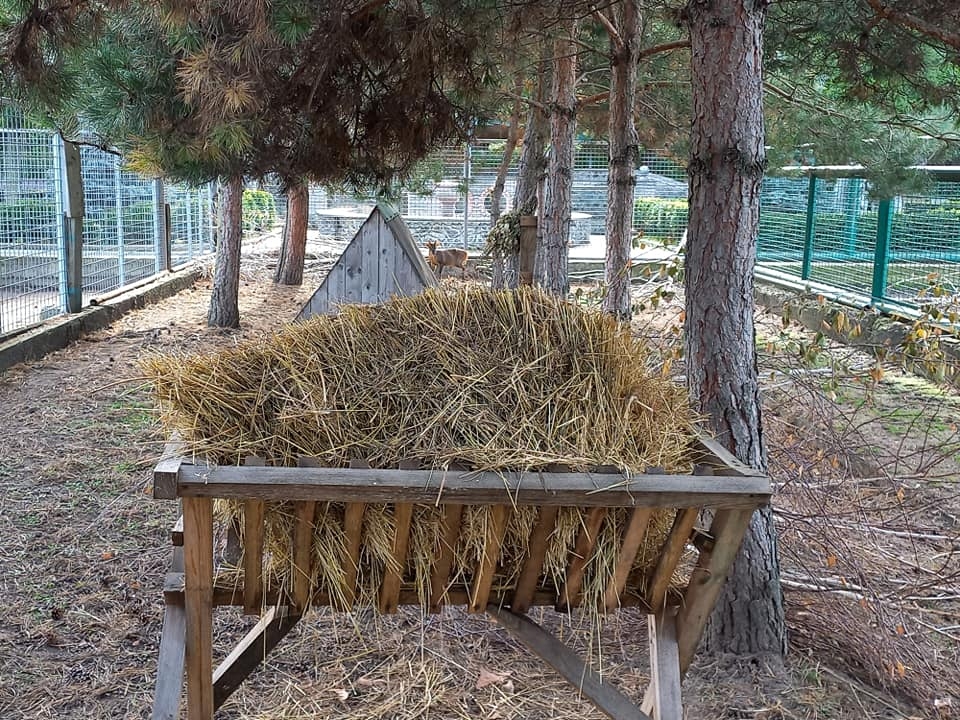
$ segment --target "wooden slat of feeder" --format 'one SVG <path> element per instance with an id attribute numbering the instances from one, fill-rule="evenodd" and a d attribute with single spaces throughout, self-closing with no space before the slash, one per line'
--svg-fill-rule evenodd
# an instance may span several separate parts
<path id="1" fill-rule="evenodd" d="M 664 606 L 667 591 L 676 567 L 699 514 L 699 508 L 684 508 L 677 513 L 670 532 L 660 554 L 647 586 L 646 601 L 652 612 L 657 612 Z"/>
<path id="2" fill-rule="evenodd" d="M 681 695 L 681 676 L 678 655 L 676 617 L 672 608 L 657 614 L 648 614 L 648 640 L 650 659 L 651 681 L 642 704 L 642 710 L 648 713 L 652 712 L 654 718 L 679 718 L 683 717 Z"/>
<path id="3" fill-rule="evenodd" d="M 695 456 L 695 462 L 705 463 L 711 466 L 714 475 L 738 477 L 754 477 L 760 475 L 758 471 L 741 462 L 725 447 L 717 441 L 702 432 L 694 432 L 692 444 Z"/>
<path id="4" fill-rule="evenodd" d="M 540 580 L 550 536 L 555 529 L 559 508 L 555 506 L 546 506 L 539 509 L 538 519 L 530 538 L 528 553 L 521 571 L 510 606 L 513 612 L 521 614 L 526 613 L 530 606 Z"/>
<path id="5" fill-rule="evenodd" d="M 468 612 L 473 613 L 485 612 L 487 606 L 505 533 L 510 507 L 505 505 L 494 505 L 489 512 L 489 522 L 482 557 L 474 577 Z"/>
<path id="6" fill-rule="evenodd" d="M 577 538 L 573 552 L 567 570 L 563 586 L 560 591 L 557 603 L 557 611 L 566 612 L 580 604 L 580 594 L 586 566 L 591 557 L 598 538 L 601 525 L 607 513 L 607 508 L 597 507 L 590 510 Z"/>
<path id="7" fill-rule="evenodd" d="M 632 511 L 628 525 L 624 533 L 614 572 L 606 589 L 604 599 L 604 605 L 607 610 L 611 610 L 619 605 L 621 596 L 625 588 L 629 574 L 633 567 L 634 562 L 646 536 L 648 525 L 653 512 L 653 508 L 639 507 Z"/>
<path id="8" fill-rule="evenodd" d="M 303 501 L 295 504 L 295 514 L 292 544 L 293 569 L 292 588 L 292 597 L 294 605 L 301 613 L 306 606 L 310 597 L 312 557 L 312 549 L 314 533 L 314 523 L 316 503 L 312 501 Z"/>
<path id="9" fill-rule="evenodd" d="M 685 593 L 682 607 L 677 619 L 677 636 L 680 672 L 684 674 L 692 659 L 709 616 L 722 589 L 731 566 L 738 552 L 745 533 L 749 526 L 753 512 L 748 510 L 720 510 L 715 513 L 710 532 L 714 539 L 712 550 L 701 552 Z"/>
<path id="10" fill-rule="evenodd" d="M 177 438 L 172 438 L 170 442 L 166 443 L 160 460 L 154 468 L 153 477 L 153 498 L 158 499 L 175 499 L 178 494 L 179 471 L 184 462 L 182 456 L 184 451 L 182 442 Z"/>
<path id="11" fill-rule="evenodd" d="M 292 585 L 292 597 L 295 608 L 302 612 L 309 601 L 312 571 L 314 524 L 316 509 L 316 504 L 313 500 L 295 503 L 295 517 L 292 542 L 293 574 Z M 298 462 L 298 467 L 315 467 L 319 464 L 316 459 L 308 457 L 299 457 Z"/>
<path id="12" fill-rule="evenodd" d="M 244 580 L 244 597 L 243 610 L 245 614 L 258 614 L 262 606 L 262 591 L 265 503 L 261 500 L 243 500 L 244 520 L 244 547 L 243 558 Z M 265 459 L 250 455 L 245 462 L 247 466 L 265 466 Z"/>
<path id="13" fill-rule="evenodd" d="M 344 609 L 350 609 L 356 596 L 362 540 L 362 531 L 363 517 L 366 507 L 366 503 L 348 502 L 345 507 L 344 514 L 344 529 L 346 541 L 345 555 L 342 561 L 344 573 L 344 581 L 343 596 L 345 605 Z M 362 460 L 350 460 L 350 469 L 361 470 L 369 467 L 369 463 Z"/>
<path id="14" fill-rule="evenodd" d="M 413 505 L 405 503 L 397 503 L 394 508 L 395 532 L 392 550 L 392 555 L 397 567 L 387 567 L 382 583 L 379 607 L 382 613 L 395 613 L 398 606 L 400 592 L 406 560 L 407 550 L 413 510 Z"/>
<path id="15" fill-rule="evenodd" d="M 508 492 L 513 504 L 594 507 L 674 507 L 755 508 L 768 502 L 770 495 L 769 479 L 762 476 L 738 477 L 702 477 L 687 475 L 640 475 L 628 477 L 605 474 L 565 473 L 444 472 L 433 470 L 414 470 L 275 467 L 253 468 L 230 466 L 203 467 L 181 466 L 178 490 L 181 496 L 258 498 L 285 501 L 307 500 L 372 503 L 404 502 L 433 504 L 438 500 L 466 504 L 502 504 Z"/>
<path id="16" fill-rule="evenodd" d="M 431 584 L 429 606 L 429 612 L 438 612 L 444 602 L 457 543 L 459 537 L 463 508 L 462 504 L 445 504 L 443 508 L 442 529 L 436 554 L 437 560 L 431 572 Z"/>
<path id="17" fill-rule="evenodd" d="M 183 498 L 184 529 L 184 575 L 185 589 L 187 708 L 189 718 L 212 718 L 214 710 L 212 686 L 213 550 L 212 502 L 207 498 Z"/>

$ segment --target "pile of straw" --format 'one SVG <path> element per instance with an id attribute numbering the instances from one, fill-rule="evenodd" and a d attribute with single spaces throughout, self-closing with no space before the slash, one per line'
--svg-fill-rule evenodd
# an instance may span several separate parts
<path id="1" fill-rule="evenodd" d="M 166 430 L 178 432 L 192 452 L 221 464 L 236 464 L 252 453 L 275 465 L 295 465 L 299 456 L 312 456 L 327 466 L 347 466 L 352 459 L 368 460 L 373 467 L 396 467 L 400 460 L 416 459 L 426 467 L 446 468 L 455 463 L 478 469 L 528 470 L 558 463 L 578 471 L 609 464 L 634 474 L 652 466 L 685 473 L 690 417 L 684 391 L 646 368 L 647 354 L 627 329 L 609 318 L 530 289 L 502 293 L 471 285 L 454 290 L 438 288 L 376 306 L 344 306 L 338 315 L 317 317 L 285 328 L 264 341 L 195 357 L 154 356 L 143 363 L 153 381 Z M 317 512 L 313 588 L 335 596 L 342 585 L 343 505 L 328 502 Z M 390 508 L 367 506 L 361 579 L 370 599 L 392 559 L 393 520 Z M 440 509 L 424 506 L 415 510 L 406 575 L 425 596 L 440 531 Z M 578 508 L 562 509 L 547 555 L 543 584 L 559 588 L 584 515 Z M 468 582 L 482 554 L 489 510 L 480 506 L 466 508 L 458 548 L 454 584 Z M 518 508 L 511 516 L 496 584 L 507 587 L 520 569 L 536 516 L 535 508 Z M 609 514 L 587 573 L 586 593 L 603 591 L 627 516 L 625 511 Z M 268 522 L 267 541 L 278 583 L 290 577 L 289 539 L 292 526 L 289 508 L 277 503 Z M 659 517 L 648 534 L 647 547 L 658 548 L 671 519 Z M 649 552 L 640 552 L 638 570 L 650 563 Z"/>
<path id="2" fill-rule="evenodd" d="M 455 461 L 479 469 L 527 469 L 559 462 L 578 470 L 605 464 L 638 473 L 651 466 L 684 471 L 690 417 L 683 390 L 646 369 L 647 354 L 627 329 L 599 313 L 588 311 L 532 289 L 499 293 L 476 286 L 456 290 L 436 289 L 376 306 L 344 306 L 338 316 L 323 316 L 286 327 L 266 341 L 193 357 L 155 356 L 143 362 L 148 376 L 153 380 L 166 430 L 178 432 L 192 451 L 223 464 L 236 464 L 252 453 L 275 465 L 295 465 L 299 456 L 312 456 L 329 466 L 346 466 L 352 458 L 368 460 L 373 467 L 395 467 L 401 459 L 416 459 L 430 467 L 446 467 Z"/>

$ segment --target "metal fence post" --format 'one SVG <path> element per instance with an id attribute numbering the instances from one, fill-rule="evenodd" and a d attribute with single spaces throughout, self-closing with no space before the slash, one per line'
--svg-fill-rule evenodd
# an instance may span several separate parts
<path id="1" fill-rule="evenodd" d="M 467 250 L 469 237 L 469 218 L 470 188 L 472 164 L 471 157 L 471 145 L 468 138 L 464 152 L 464 207 L 463 230 L 463 248 Z"/>
<path id="2" fill-rule="evenodd" d="M 812 263 L 815 228 L 816 199 L 817 179 L 815 175 L 811 174 L 809 179 L 804 241 L 801 274 L 801 279 L 806 280 L 810 278 L 812 270 Z"/>
<path id="3" fill-rule="evenodd" d="M 878 221 L 873 271 L 872 298 L 875 301 L 883 301 L 885 297 L 889 266 L 889 249 L 892 226 L 892 204 L 890 198 L 879 201 L 878 214 Z"/>
<path id="4" fill-rule="evenodd" d="M 125 238 L 123 212 L 121 171 L 120 166 L 121 161 L 119 157 L 114 157 L 114 171 L 113 175 L 115 187 L 115 203 L 117 238 L 117 262 L 118 270 L 117 274 L 118 282 L 118 287 L 123 287 L 126 283 L 126 278 L 125 267 L 126 263 L 125 256 Z"/>
<path id="5" fill-rule="evenodd" d="M 171 267 L 170 247 L 168 241 L 169 236 L 166 231 L 166 210 L 164 182 L 160 179 L 155 179 L 153 183 L 154 237 L 154 245 L 156 265 L 156 272 L 169 271 Z"/>
<path id="6" fill-rule="evenodd" d="M 60 135 L 55 135 L 55 142 L 59 154 L 61 178 L 60 186 L 63 211 L 62 220 L 63 224 L 61 268 L 61 293 L 65 299 L 66 311 L 72 313 L 79 312 L 82 307 L 83 278 L 82 245 L 84 205 L 80 151 L 78 145 L 63 140 Z"/>

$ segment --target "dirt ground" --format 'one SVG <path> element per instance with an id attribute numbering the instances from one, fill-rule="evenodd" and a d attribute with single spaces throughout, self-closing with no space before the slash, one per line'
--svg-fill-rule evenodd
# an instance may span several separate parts
<path id="1" fill-rule="evenodd" d="M 779 488 L 777 503 L 793 650 L 784 665 L 769 659 L 700 658 L 684 685 L 687 718 L 877 718 L 956 717 L 960 610 L 957 600 L 960 536 L 954 437 L 960 406 L 924 386 L 920 390 L 894 372 L 873 388 L 854 380 L 865 361 L 852 359 L 836 389 L 820 368 L 792 364 L 791 342 L 769 318 L 762 327 L 773 347 L 763 360 L 771 406 L 767 416 L 772 475 Z M 276 287 L 270 282 L 269 263 L 260 256 L 247 263 L 241 287 L 242 329 L 222 332 L 205 327 L 209 282 L 121 319 L 113 325 L 39 361 L 19 366 L 0 376 L 0 592 L 6 607 L 0 618 L 0 718 L 146 718 L 150 712 L 162 616 L 162 580 L 170 560 L 169 531 L 177 515 L 175 504 L 150 499 L 150 474 L 164 443 L 148 390 L 138 378 L 137 359 L 151 352 L 189 352 L 237 343 L 275 327 L 293 316 L 319 282 L 326 260 L 315 257 L 302 288 Z M 601 718 L 554 673 L 531 657 L 487 619 L 452 610 L 427 618 L 410 609 L 388 619 L 317 612 L 306 618 L 219 712 L 217 718 Z M 638 702 L 646 682 L 645 617 L 625 611 L 608 619 L 590 656 L 608 677 Z M 546 611 L 539 619 L 583 651 L 591 630 Z M 251 624 L 231 611 L 218 620 L 219 654 Z"/>

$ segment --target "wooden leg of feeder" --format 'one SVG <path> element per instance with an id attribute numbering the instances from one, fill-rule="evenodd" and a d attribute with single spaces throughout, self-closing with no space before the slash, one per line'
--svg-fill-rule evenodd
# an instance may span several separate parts
<path id="1" fill-rule="evenodd" d="M 645 696 L 642 708 L 644 712 L 651 713 L 654 720 L 682 720 L 681 679 L 676 631 L 676 618 L 673 609 L 666 609 L 660 615 L 648 614 L 648 639 L 650 654 L 651 683 Z"/>
<path id="2" fill-rule="evenodd" d="M 697 564 L 692 573 L 677 620 L 677 639 L 679 647 L 679 661 L 681 674 L 685 673 L 691 662 L 710 614 L 715 604 L 750 523 L 753 510 L 717 510 L 711 525 L 711 534 L 714 539 L 711 551 L 701 551 Z"/>
<path id="3" fill-rule="evenodd" d="M 186 632 L 185 611 L 183 603 L 165 602 L 160 646 L 157 667 L 157 679 L 151 720 L 178 720 L 180 713 L 180 704 L 183 681 Z M 184 568 L 182 547 L 174 547 L 171 572 L 182 573 Z M 182 536 L 182 516 L 180 531 Z"/>
<path id="4" fill-rule="evenodd" d="M 187 701 L 188 720 L 211 720 L 214 710 L 212 680 L 213 547 L 212 526 L 212 502 L 210 498 L 186 497 L 183 501 L 184 531 L 185 614 L 186 643 Z"/>
<path id="5" fill-rule="evenodd" d="M 215 711 L 223 704 L 249 674 L 256 668 L 299 621 L 301 615 L 289 613 L 286 607 L 271 607 L 218 667 L 213 675 L 213 699 Z"/>
<path id="6" fill-rule="evenodd" d="M 492 604 L 487 607 L 487 612 L 516 639 L 538 656 L 575 687 L 600 710 L 615 720 L 650 720 L 649 716 L 640 710 L 611 684 L 602 680 L 580 657 L 553 635 L 526 617 Z"/>

